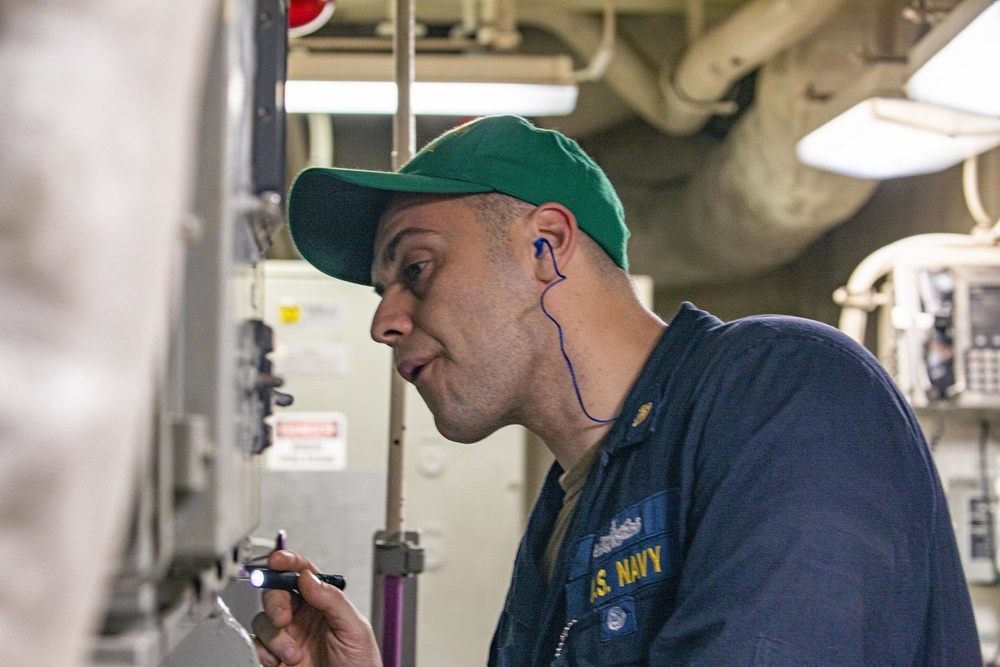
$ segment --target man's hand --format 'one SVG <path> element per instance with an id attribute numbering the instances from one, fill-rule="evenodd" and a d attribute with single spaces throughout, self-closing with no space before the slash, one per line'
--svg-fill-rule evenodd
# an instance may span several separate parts
<path id="1" fill-rule="evenodd" d="M 291 666 L 302 667 L 382 667 L 380 654 L 371 626 L 339 589 L 321 582 L 312 574 L 320 571 L 308 560 L 290 551 L 283 550 L 271 553 L 267 564 L 270 569 L 299 572 L 298 586 L 301 596 L 278 590 L 269 590 L 263 594 L 264 610 L 254 618 L 252 625 L 256 637 L 254 641 L 261 663 L 267 667 Z"/>

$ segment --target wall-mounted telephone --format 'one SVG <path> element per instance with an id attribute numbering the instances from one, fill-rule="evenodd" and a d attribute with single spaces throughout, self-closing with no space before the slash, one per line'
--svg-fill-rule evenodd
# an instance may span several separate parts
<path id="1" fill-rule="evenodd" d="M 895 257 L 890 276 L 881 289 L 889 304 L 882 311 L 878 350 L 880 360 L 895 378 L 900 388 L 914 407 L 925 408 L 1000 410 L 1000 249 L 987 246 L 924 248 Z"/>

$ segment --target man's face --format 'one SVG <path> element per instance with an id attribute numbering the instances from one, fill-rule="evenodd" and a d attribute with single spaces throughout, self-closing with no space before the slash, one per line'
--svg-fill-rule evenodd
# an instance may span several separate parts
<path id="1" fill-rule="evenodd" d="M 372 339 L 392 347 L 397 371 L 416 387 L 434 415 L 437 427 L 447 438 L 465 443 L 480 440 L 504 425 L 517 422 L 530 393 L 535 357 L 530 323 L 538 317 L 537 292 L 531 280 L 530 267 L 522 267 L 513 256 L 509 239 L 491 242 L 476 214 L 457 197 L 413 197 L 391 208 L 381 221 L 376 239 L 372 278 L 382 300 L 372 321 Z"/>

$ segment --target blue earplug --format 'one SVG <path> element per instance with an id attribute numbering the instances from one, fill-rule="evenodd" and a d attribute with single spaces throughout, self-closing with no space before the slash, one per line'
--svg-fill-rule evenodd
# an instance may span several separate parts
<path id="1" fill-rule="evenodd" d="M 543 238 L 539 238 L 535 240 L 534 245 L 536 249 L 535 257 L 537 258 L 541 256 L 544 250 L 544 246 L 547 242 L 547 240 Z"/>

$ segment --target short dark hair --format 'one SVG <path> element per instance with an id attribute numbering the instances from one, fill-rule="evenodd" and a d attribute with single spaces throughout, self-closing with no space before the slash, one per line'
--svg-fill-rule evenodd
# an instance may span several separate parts
<path id="1" fill-rule="evenodd" d="M 510 228 L 514 221 L 534 209 L 534 205 L 512 196 L 497 192 L 463 195 L 459 199 L 473 211 L 478 221 L 483 224 L 486 232 L 490 251 L 494 257 L 507 257 L 510 253 L 508 238 Z M 614 260 L 601 245 L 584 232 L 580 236 L 580 246 L 604 278 L 613 283 L 627 278 L 627 273 L 616 264 Z"/>
<path id="2" fill-rule="evenodd" d="M 511 226 L 515 220 L 531 211 L 535 206 L 512 196 L 497 192 L 464 195 L 459 198 L 466 206 L 472 210 L 479 222 L 483 224 L 491 247 L 496 246 L 506 247 L 506 242 Z"/>

